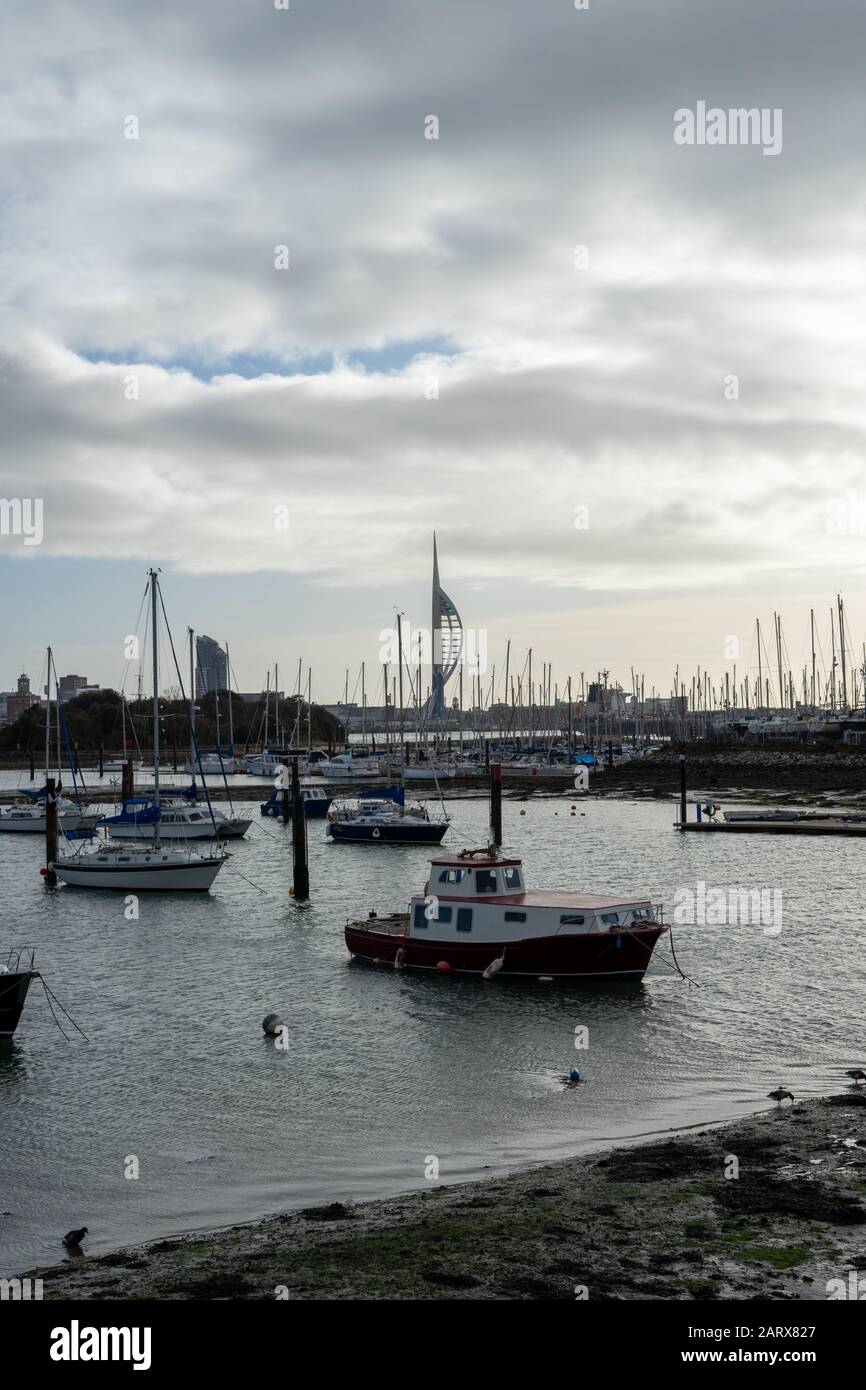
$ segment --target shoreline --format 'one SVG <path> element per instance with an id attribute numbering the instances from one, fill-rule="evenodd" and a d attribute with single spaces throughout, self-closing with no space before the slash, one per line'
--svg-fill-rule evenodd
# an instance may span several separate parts
<path id="1" fill-rule="evenodd" d="M 866 1269 L 866 1091 L 850 1087 L 844 1093 L 676 1132 L 670 1137 L 629 1143 L 485 1179 L 359 1204 L 338 1203 L 292 1211 L 213 1232 L 163 1240 L 25 1272 L 43 1280 L 45 1299 L 249 1299 L 411 1299 L 630 1299 L 825 1300 L 829 1280 L 847 1280 L 850 1269 Z"/>

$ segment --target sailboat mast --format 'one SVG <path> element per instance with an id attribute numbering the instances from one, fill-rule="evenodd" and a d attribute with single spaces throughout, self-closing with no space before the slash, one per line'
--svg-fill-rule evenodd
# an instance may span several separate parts
<path id="1" fill-rule="evenodd" d="M 758 697 L 760 701 L 763 695 L 762 678 L 761 644 L 760 625 L 759 619 L 756 619 L 757 640 L 758 654 Z"/>
<path id="2" fill-rule="evenodd" d="M 231 757 L 234 754 L 232 692 L 231 685 L 231 669 L 228 640 L 226 643 L 226 670 L 228 690 L 229 732 L 229 751 Z"/>
<path id="3" fill-rule="evenodd" d="M 50 645 L 47 650 L 46 720 L 45 745 L 45 766 L 46 784 L 50 773 L 50 736 L 51 714 L 51 681 L 52 659 L 52 650 Z"/>
<path id="4" fill-rule="evenodd" d="M 159 768 L 159 695 L 158 690 L 159 668 L 158 648 L 157 579 L 155 570 L 150 570 L 151 588 L 151 605 L 153 660 L 153 743 L 155 803 L 157 810 L 157 819 L 155 825 L 155 844 L 159 846 L 159 793 L 160 789 Z"/>
<path id="5" fill-rule="evenodd" d="M 189 651 L 190 689 L 189 706 L 189 718 L 191 742 L 190 749 L 190 762 L 194 773 L 196 764 L 195 745 L 195 698 L 194 677 L 195 673 L 194 652 L 194 631 L 190 626 L 188 629 Z"/>

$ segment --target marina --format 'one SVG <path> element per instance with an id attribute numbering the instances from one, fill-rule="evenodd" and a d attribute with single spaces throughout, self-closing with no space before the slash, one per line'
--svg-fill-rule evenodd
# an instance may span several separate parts
<path id="1" fill-rule="evenodd" d="M 84 1360 L 200 1380 L 219 1370 L 285 1377 L 285 1347 L 315 1301 L 368 1328 L 431 1301 L 503 1304 L 567 1303 L 562 1329 L 625 1376 L 690 1363 L 810 1363 L 826 1380 L 853 1341 L 850 1317 L 820 1316 L 818 1302 L 866 1300 L 866 874 L 866 486 L 862 384 L 862 7 L 683 3 L 295 2 L 66 6 L 51 0 L 4 25 L 0 537 L 0 1303 L 32 1303 L 18 1357 L 60 1375 Z"/>
<path id="2" fill-rule="evenodd" d="M 798 1098 L 825 1094 L 842 1068 L 863 1064 L 850 1027 L 865 986 L 859 940 L 861 909 L 858 842 L 770 838 L 758 863 L 742 838 L 697 843 L 671 833 L 671 803 L 592 800 L 572 817 L 569 799 L 503 800 L 503 852 L 518 844 L 528 880 L 581 893 L 642 888 L 651 902 L 664 902 L 685 983 L 660 942 L 642 984 L 521 981 L 377 968 L 351 960 L 344 938 L 346 920 L 392 910 L 425 883 L 430 855 L 424 847 L 328 846 L 321 820 L 308 836 L 311 897 L 303 904 L 291 898 L 291 831 L 261 817 L 207 894 L 187 894 L 180 928 L 176 894 L 142 895 L 139 920 L 127 920 L 123 895 L 64 888 L 45 895 L 38 839 L 10 836 L 0 863 L 0 888 L 19 937 L 35 945 L 40 967 L 89 1038 L 58 1033 L 40 991 L 31 989 L 15 1037 L 0 1055 L 0 1164 L 6 1177 L 0 1238 L 4 1274 L 59 1260 L 55 1234 L 86 1221 L 91 1253 L 252 1219 L 278 1209 L 428 1190 L 424 1159 L 435 1152 L 445 1184 L 501 1173 L 674 1127 L 731 1118 L 772 1106 L 765 1093 L 783 1075 Z M 760 922 L 732 922 L 722 929 L 676 920 L 677 890 L 698 878 L 758 890 L 768 883 L 785 884 L 783 931 L 773 937 Z M 485 841 L 489 823 L 488 797 L 449 802 L 456 849 Z M 837 886 L 831 930 L 810 885 L 828 872 Z M 276 1008 L 288 1023 L 287 1050 L 262 1037 L 260 1019 Z M 588 1081 L 575 1092 L 564 1092 L 559 1078 L 575 1058 Z M 126 1180 L 123 1159 L 137 1154 L 142 1178 Z M 577 1025 L 589 1028 L 589 1050 L 575 1051 Z M 62 1163 L 53 1158 L 58 1125 L 65 1135 Z"/>

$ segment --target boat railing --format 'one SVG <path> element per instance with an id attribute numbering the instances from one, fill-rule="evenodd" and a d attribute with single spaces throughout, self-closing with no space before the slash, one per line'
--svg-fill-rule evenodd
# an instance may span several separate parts
<path id="1" fill-rule="evenodd" d="M 2 955 L 2 948 L 0 948 L 0 973 L 20 973 L 21 971 L 34 970 L 35 952 L 36 948 L 25 945 L 8 947 L 4 958 Z M 22 957 L 25 962 L 22 966 Z"/>

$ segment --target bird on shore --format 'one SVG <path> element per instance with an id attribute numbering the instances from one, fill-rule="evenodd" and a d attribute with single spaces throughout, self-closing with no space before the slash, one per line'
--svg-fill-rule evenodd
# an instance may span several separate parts
<path id="1" fill-rule="evenodd" d="M 84 1236 L 89 1232 L 86 1226 L 79 1229 L 74 1229 L 70 1231 L 63 1237 L 62 1242 L 65 1247 L 70 1248 L 76 1248 L 80 1246 Z"/>
<path id="2" fill-rule="evenodd" d="M 789 1099 L 793 1104 L 794 1098 L 792 1093 L 780 1087 L 769 1093 L 767 1097 L 773 1099 L 780 1105 L 785 1098 Z"/>
<path id="3" fill-rule="evenodd" d="M 854 1081 L 855 1085 L 860 1083 L 861 1081 L 866 1082 L 866 1072 L 862 1069 L 852 1069 L 846 1071 L 846 1075 Z"/>

